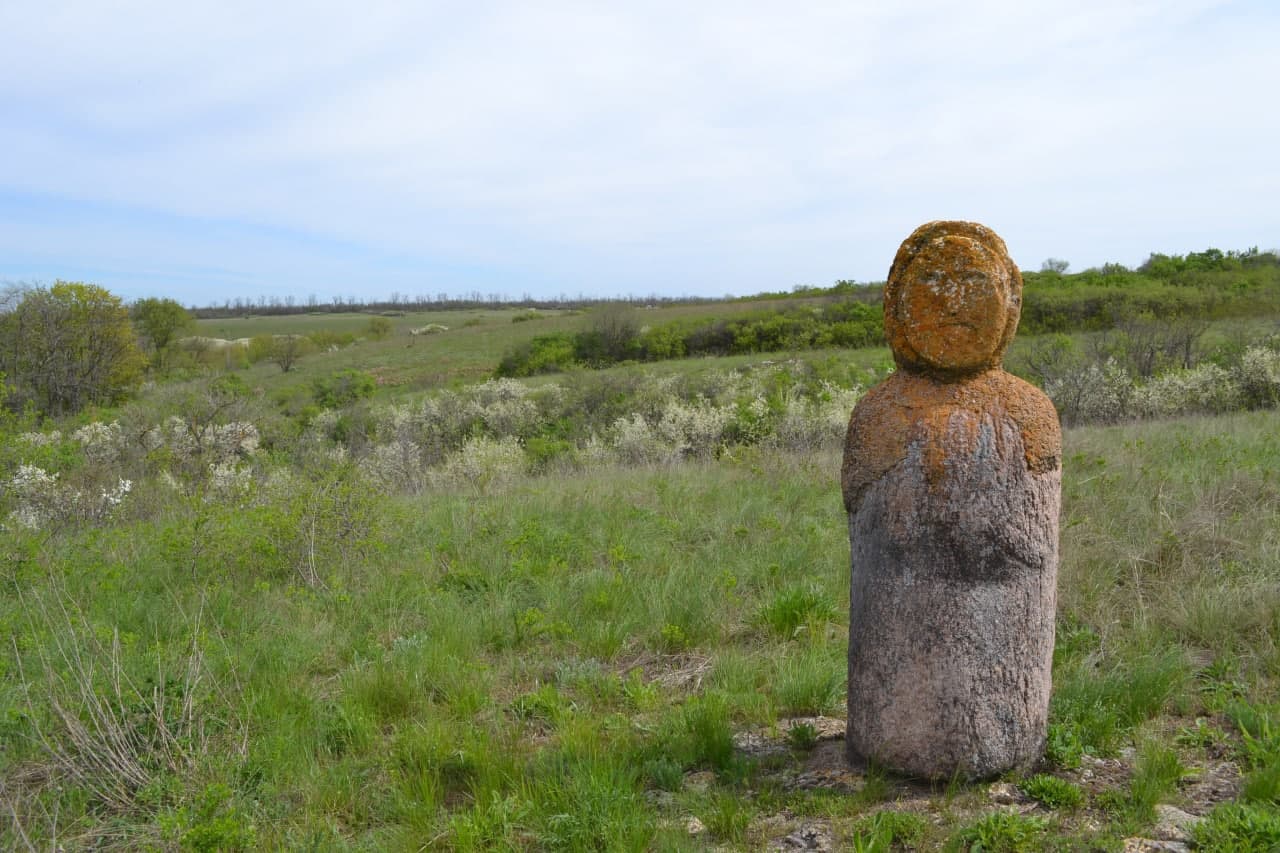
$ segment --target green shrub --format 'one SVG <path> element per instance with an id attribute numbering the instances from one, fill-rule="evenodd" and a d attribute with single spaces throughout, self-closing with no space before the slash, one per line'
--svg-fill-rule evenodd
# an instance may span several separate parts
<path id="1" fill-rule="evenodd" d="M 199 851 L 248 851 L 257 849 L 257 831 L 250 818 L 242 812 L 234 799 L 232 790 L 224 784 L 213 784 L 205 788 L 196 802 L 160 818 L 159 823 L 163 834 L 178 842 L 183 850 Z"/>
<path id="2" fill-rule="evenodd" d="M 683 786 L 684 774 L 680 764 L 668 758 L 659 757 L 646 762 L 644 766 L 644 776 L 653 787 L 659 790 L 678 792 Z"/>
<path id="3" fill-rule="evenodd" d="M 669 759 L 684 769 L 704 767 L 719 771 L 728 769 L 736 758 L 727 704 L 720 697 L 713 695 L 693 697 L 681 707 L 668 712 L 660 724 L 655 739 L 650 748 L 653 757 Z"/>
<path id="4" fill-rule="evenodd" d="M 741 796 L 730 793 L 717 792 L 711 796 L 708 803 L 699 813 L 701 820 L 714 838 L 739 845 L 743 841 L 752 818 L 752 812 Z"/>
<path id="5" fill-rule="evenodd" d="M 847 659 L 835 645 L 807 647 L 781 660 L 773 680 L 773 694 L 779 713 L 792 715 L 807 714 L 827 714 L 837 710 L 843 697 L 847 671 Z"/>
<path id="6" fill-rule="evenodd" d="M 566 370 L 576 363 L 574 336 L 568 333 L 555 333 L 555 334 L 536 336 L 530 341 L 521 344 L 504 354 L 495 372 L 497 377 L 521 377 Z"/>
<path id="7" fill-rule="evenodd" d="M 308 334 L 307 337 L 317 350 L 329 350 L 333 348 L 341 348 L 352 344 L 355 339 L 354 334 L 326 329 L 319 329 Z"/>
<path id="8" fill-rule="evenodd" d="M 791 586 L 779 592 L 761 609 L 760 619 L 776 635 L 784 639 L 792 639 L 803 626 L 834 619 L 835 607 L 822 591 L 810 585 Z"/>
<path id="9" fill-rule="evenodd" d="M 1021 853 L 1040 849 L 1041 837 L 1049 825 L 1046 819 L 1004 812 L 995 812 L 981 818 L 963 829 L 954 836 L 949 845 L 949 849 L 974 853 Z"/>
<path id="10" fill-rule="evenodd" d="M 366 336 L 373 340 L 380 341 L 389 337 L 393 334 L 394 327 L 391 321 L 385 317 L 372 317 L 368 322 L 365 328 L 365 332 Z"/>
<path id="11" fill-rule="evenodd" d="M 850 843 L 854 850 L 869 853 L 887 853 L 896 847 L 914 849 L 923 837 L 927 822 L 919 815 L 909 812 L 887 810 L 859 819 L 854 825 L 854 836 Z"/>
<path id="12" fill-rule="evenodd" d="M 333 373 L 329 377 L 317 378 L 312 382 L 312 396 L 316 403 L 324 408 L 339 409 L 357 401 L 371 396 L 376 391 L 377 385 L 376 378 L 367 372 L 351 369 L 347 369 Z"/>
<path id="13" fill-rule="evenodd" d="M 812 750 L 817 744 L 818 739 L 816 727 L 809 723 L 798 723 L 791 726 L 788 730 L 786 736 L 787 741 L 792 747 L 802 751 Z"/>
<path id="14" fill-rule="evenodd" d="M 1020 787 L 1027 796 L 1049 808 L 1058 809 L 1058 808 L 1075 809 L 1084 801 L 1084 793 L 1078 785 L 1061 778 L 1046 774 L 1039 774 L 1024 781 Z"/>
<path id="15" fill-rule="evenodd" d="M 1197 849 L 1209 853 L 1271 853 L 1280 848 L 1280 814 L 1275 809 L 1253 804 L 1225 803 L 1216 807 L 1193 831 Z"/>

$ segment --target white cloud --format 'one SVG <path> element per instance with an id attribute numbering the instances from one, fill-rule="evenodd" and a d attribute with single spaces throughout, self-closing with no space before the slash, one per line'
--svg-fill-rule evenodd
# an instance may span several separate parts
<path id="1" fill-rule="evenodd" d="M 1280 67 L 1273 48 L 1278 16 L 1261 6 L 1220 2 L 936 3 L 474 4 L 443 4 L 29 3 L 0 9 L 6 48 L 0 68 L 0 191 L 68 197 L 180 216 L 257 224 L 438 262 L 518 270 L 572 290 L 668 284 L 675 291 L 755 290 L 850 276 L 879 277 L 900 238 L 920 221 L 943 216 L 988 217 L 1025 264 L 1053 254 L 1077 263 L 1139 259 L 1150 249 L 1189 251 L 1212 239 L 1233 248 L 1276 234 L 1270 148 L 1280 121 L 1265 105 Z M 192 254 L 226 253 L 232 267 L 288 268 L 298 253 L 265 240 L 200 246 L 192 236 Z M 119 269 L 146 251 L 145 236 L 120 229 L 109 259 Z M 1191 241 L 1177 246 L 1156 245 L 1169 233 Z"/>

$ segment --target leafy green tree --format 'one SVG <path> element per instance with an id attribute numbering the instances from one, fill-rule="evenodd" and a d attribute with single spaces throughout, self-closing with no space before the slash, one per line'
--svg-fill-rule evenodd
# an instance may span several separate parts
<path id="1" fill-rule="evenodd" d="M 0 317 L 0 370 L 6 374 L 14 389 L 9 405 L 31 403 L 41 412 L 56 416 L 75 412 L 92 403 L 112 403 L 124 397 L 140 383 L 145 360 L 125 306 L 118 297 L 97 285 L 58 281 L 53 286 L 27 289 L 9 312 Z"/>
<path id="2" fill-rule="evenodd" d="M 174 300 L 162 298 L 147 298 L 139 300 L 133 304 L 130 312 L 135 326 L 152 354 L 154 362 L 163 369 L 168 351 L 182 333 L 192 329 L 195 324 L 194 318 L 187 309 Z"/>
<path id="3" fill-rule="evenodd" d="M 266 357 L 281 367 L 282 372 L 290 372 L 300 358 L 312 351 L 313 347 L 310 341 L 306 337 L 299 335 L 275 335 Z"/>
<path id="4" fill-rule="evenodd" d="M 389 337 L 393 332 L 393 325 L 391 321 L 384 317 L 374 317 L 369 320 L 366 329 L 366 334 L 373 340 L 380 341 Z"/>

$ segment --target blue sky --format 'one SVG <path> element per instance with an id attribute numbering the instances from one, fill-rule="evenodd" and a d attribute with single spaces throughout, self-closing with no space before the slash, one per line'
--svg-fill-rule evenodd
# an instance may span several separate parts
<path id="1" fill-rule="evenodd" d="M 1268 2 L 1078 0 L 941 2 L 516 3 L 70 2 L 0 3 L 0 281 L 70 279 L 96 282 L 129 299 L 157 294 L 197 305 L 264 296 L 381 298 L 399 294 L 740 295 L 841 279 L 882 280 L 898 243 L 921 221 L 971 218 L 997 229 L 1026 270 L 1057 256 L 1079 269 L 1113 260 L 1135 266 L 1150 253 L 1280 246 L 1280 113 L 1274 106 L 1280 71 L 1280 5 Z"/>

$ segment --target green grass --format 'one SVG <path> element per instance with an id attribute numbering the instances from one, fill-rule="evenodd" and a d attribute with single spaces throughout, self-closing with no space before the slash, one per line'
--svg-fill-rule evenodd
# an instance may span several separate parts
<path id="1" fill-rule="evenodd" d="M 1084 802 L 1084 793 L 1078 785 L 1064 779 L 1046 774 L 1038 774 L 1026 780 L 1019 785 L 1027 796 L 1050 809 L 1075 809 Z"/>
<path id="2" fill-rule="evenodd" d="M 897 797 L 896 781 L 872 773 L 864 795 L 801 790 L 780 795 L 768 767 L 734 747 L 735 731 L 767 728 L 783 716 L 842 713 L 848 530 L 837 487 L 838 454 L 795 455 L 761 450 L 713 461 L 644 469 L 600 469 L 518 481 L 490 492 L 388 495 L 344 477 L 299 479 L 287 497 L 240 504 L 173 497 L 111 527 L 7 534 L 0 543 L 0 633 L 13 639 L 0 653 L 0 847 L 81 847 L 125 837 L 131 846 L 410 849 L 427 841 L 449 849 L 678 849 L 691 843 L 677 824 L 696 813 L 715 842 L 747 850 L 761 843 L 760 822 L 787 802 L 795 814 L 822 814 L 851 845 L 953 842 L 962 849 L 1033 849 L 1055 830 L 1041 818 L 961 818 L 946 803 L 978 795 L 962 786 L 942 803 L 943 826 L 922 829 L 916 816 L 868 818 L 878 801 Z M 1137 745 L 1132 782 L 1114 790 L 1103 833 L 1144 826 L 1156 803 L 1176 801 L 1182 771 L 1228 741 L 1246 773 L 1245 805 L 1216 811 L 1202 836 L 1227 850 L 1228 839 L 1268 839 L 1277 816 L 1275 710 L 1279 695 L 1280 440 L 1272 411 L 1219 418 L 1072 430 L 1066 436 L 1060 614 L 1050 752 L 1056 775 L 1089 753 L 1112 756 Z M 1067 821 L 1079 790 L 1050 776 L 1028 779 L 1023 789 Z M 131 777 L 99 764 L 104 736 L 72 725 L 93 712 L 124 742 Z M 774 760 L 797 772 L 809 753 L 798 748 Z M 714 779 L 705 791 L 685 785 L 689 773 Z M 1193 722 L 1213 713 L 1222 738 Z"/>
<path id="3" fill-rule="evenodd" d="M 982 817 L 959 830 L 950 840 L 949 849 L 974 853 L 1021 853 L 1042 849 L 1041 841 L 1048 827 L 1047 819 L 1039 817 L 1022 815 L 1006 812 L 994 812 Z"/>

